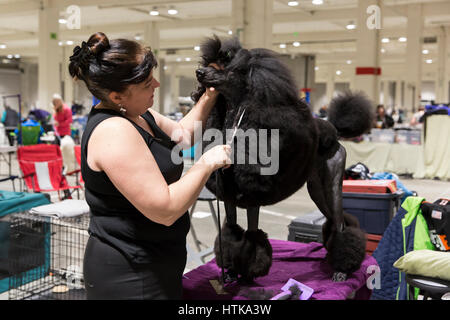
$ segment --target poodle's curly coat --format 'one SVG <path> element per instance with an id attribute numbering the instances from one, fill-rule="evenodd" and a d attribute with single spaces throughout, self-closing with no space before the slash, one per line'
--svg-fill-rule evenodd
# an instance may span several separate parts
<path id="1" fill-rule="evenodd" d="M 279 152 L 278 173 L 271 175 L 261 175 L 260 169 L 264 167 L 259 158 L 257 163 L 234 164 L 230 168 L 213 173 L 206 184 L 207 188 L 234 210 L 227 210 L 227 221 L 223 226 L 222 260 L 217 239 L 215 249 L 218 265 L 224 267 L 248 280 L 268 274 L 272 259 L 272 250 L 266 234 L 257 227 L 259 207 L 276 203 L 289 197 L 307 182 L 310 195 L 321 211 L 328 218 L 324 229 L 324 244 L 328 251 L 327 259 L 336 271 L 351 273 L 358 269 L 364 257 L 365 247 L 364 234 L 351 218 L 344 217 L 342 209 L 342 176 L 345 164 L 345 150 L 338 142 L 338 137 L 352 137 L 360 135 L 370 128 L 372 121 L 372 104 L 364 94 L 348 92 L 335 98 L 329 105 L 329 121 L 314 118 L 308 104 L 297 96 L 299 91 L 289 70 L 280 60 L 275 52 L 265 49 L 244 49 L 236 38 L 224 40 L 214 37 L 205 41 L 201 46 L 202 56 L 201 66 L 196 73 L 200 86 L 191 96 L 197 102 L 207 87 L 214 87 L 220 94 L 206 124 L 206 129 L 213 128 L 221 131 L 226 137 L 226 130 L 232 128 L 240 110 L 246 109 L 240 127 L 243 131 L 254 129 L 278 129 L 279 139 L 275 149 L 271 146 L 266 146 L 272 152 Z M 250 229 L 245 231 L 236 224 L 236 207 L 247 208 Z M 212 142 L 203 141 L 203 151 Z M 248 157 L 249 147 L 244 150 Z"/>

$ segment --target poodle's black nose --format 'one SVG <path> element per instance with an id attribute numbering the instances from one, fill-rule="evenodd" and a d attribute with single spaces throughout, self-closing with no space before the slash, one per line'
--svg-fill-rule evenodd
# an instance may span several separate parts
<path id="1" fill-rule="evenodd" d="M 205 75 L 205 70 L 203 69 L 197 69 L 196 71 L 196 75 L 198 80 L 201 81 L 204 79 Z"/>

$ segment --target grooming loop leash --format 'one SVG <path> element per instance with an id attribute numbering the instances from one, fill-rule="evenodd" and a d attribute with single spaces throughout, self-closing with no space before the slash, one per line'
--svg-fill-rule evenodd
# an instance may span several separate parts
<path id="1" fill-rule="evenodd" d="M 219 251 L 221 262 L 221 279 L 222 285 L 224 288 L 225 284 L 225 276 L 224 267 L 223 252 L 222 243 L 221 224 L 220 211 L 219 200 L 217 196 L 216 197 L 216 201 L 218 217 L 219 237 Z M 231 138 L 226 141 L 226 144 L 230 146 L 232 145 L 233 141 L 238 129 L 246 110 L 245 107 L 238 120 L 238 117 L 241 111 L 242 106 L 240 106 L 233 122 L 233 128 L 234 130 L 232 135 Z M 216 173 L 216 191 L 218 188 L 218 184 L 219 170 L 217 170 Z"/>

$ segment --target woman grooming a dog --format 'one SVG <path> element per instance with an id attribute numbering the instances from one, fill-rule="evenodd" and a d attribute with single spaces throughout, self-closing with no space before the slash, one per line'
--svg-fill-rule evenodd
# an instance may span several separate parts
<path id="1" fill-rule="evenodd" d="M 173 149 L 176 144 L 190 147 L 193 143 L 194 122 L 201 121 L 204 126 L 218 94 L 213 88 L 209 88 L 190 112 L 178 123 L 167 118 L 152 109 L 154 92 L 161 85 L 152 75 L 157 63 L 151 51 L 134 41 L 119 39 L 110 41 L 103 33 L 98 32 L 74 49 L 74 54 L 70 58 L 69 70 L 72 77 L 83 80 L 92 94 L 102 101 L 90 110 L 86 128 L 82 138 L 81 172 L 85 181 L 86 199 L 91 211 L 89 230 L 90 235 L 84 255 L 84 280 L 88 299 L 182 299 L 182 275 L 186 262 L 186 236 L 190 228 L 188 210 L 196 200 L 202 188 L 213 171 L 230 165 L 230 146 L 217 146 L 205 153 L 182 178 L 183 166 L 181 156 L 175 162 Z"/>

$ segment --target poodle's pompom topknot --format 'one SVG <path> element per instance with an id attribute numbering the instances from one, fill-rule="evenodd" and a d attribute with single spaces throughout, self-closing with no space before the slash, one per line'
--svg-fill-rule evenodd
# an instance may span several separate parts
<path id="1" fill-rule="evenodd" d="M 374 106 L 371 100 L 362 92 L 356 92 L 346 91 L 346 92 L 335 97 L 330 103 L 328 110 L 328 119 L 336 128 L 340 136 L 344 138 L 349 138 L 356 137 L 369 131 L 372 126 L 374 114 Z"/>

